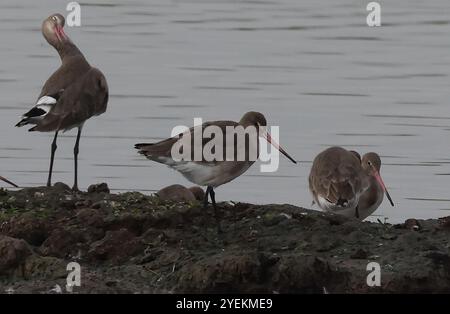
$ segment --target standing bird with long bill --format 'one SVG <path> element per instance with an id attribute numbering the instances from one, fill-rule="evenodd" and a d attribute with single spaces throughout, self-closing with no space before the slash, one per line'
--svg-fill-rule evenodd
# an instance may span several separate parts
<path id="1" fill-rule="evenodd" d="M 166 165 L 178 171 L 186 178 L 190 181 L 198 185 L 207 187 L 204 200 L 204 207 L 206 208 L 208 204 L 208 197 L 210 197 L 215 213 L 217 224 L 218 232 L 221 232 L 220 222 L 217 208 L 215 200 L 215 194 L 214 189 L 238 177 L 248 170 L 250 166 L 254 163 L 259 155 L 259 138 L 263 138 L 294 163 L 296 162 L 284 149 L 279 146 L 267 131 L 267 121 L 263 114 L 256 112 L 247 112 L 239 122 L 231 121 L 218 121 L 206 122 L 199 126 L 191 128 L 178 136 L 172 137 L 161 141 L 157 143 L 144 143 L 136 144 L 135 147 L 143 155 L 149 159 Z M 223 158 L 210 160 L 202 154 L 200 160 L 193 158 L 189 160 L 179 160 L 172 155 L 173 147 L 186 136 L 189 140 L 187 149 L 193 154 L 191 157 L 195 157 L 196 144 L 195 137 L 198 132 L 202 136 L 209 127 L 216 130 L 220 130 L 223 139 L 228 139 L 227 132 L 231 132 L 241 126 L 245 130 L 254 130 L 253 141 L 251 134 L 249 140 L 243 145 L 238 145 L 239 141 L 229 141 L 225 140 L 220 143 L 220 150 L 223 154 Z M 213 140 L 211 138 L 201 137 L 199 151 L 203 152 L 208 147 Z M 234 152 L 233 158 L 227 158 L 227 152 Z M 254 160 L 251 153 L 256 151 L 256 157 Z M 244 158 L 240 159 L 237 157 L 240 153 Z"/>
<path id="2" fill-rule="evenodd" d="M 54 132 L 54 136 L 51 148 L 50 166 L 48 175 L 47 186 L 51 186 L 54 159 L 57 146 L 57 138 L 60 131 L 64 132 L 74 128 L 78 129 L 74 150 L 74 181 L 73 190 L 78 192 L 78 158 L 81 133 L 84 123 L 91 117 L 100 115 L 106 111 L 108 99 L 108 86 L 105 78 L 101 71 L 91 66 L 81 52 L 64 31 L 65 19 L 61 14 L 53 14 L 43 21 L 42 28 L 42 33 L 47 42 L 57 50 L 61 60 L 61 65 L 48 79 L 45 83 L 34 107 L 24 114 L 16 126 L 21 127 L 29 124 L 34 125 L 29 131 Z"/>

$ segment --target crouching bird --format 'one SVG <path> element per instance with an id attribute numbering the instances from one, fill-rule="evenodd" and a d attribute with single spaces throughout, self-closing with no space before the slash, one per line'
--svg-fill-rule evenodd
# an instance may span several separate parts
<path id="1" fill-rule="evenodd" d="M 381 160 L 378 154 L 371 152 L 366 154 L 361 158 L 359 153 L 339 147 L 332 147 L 325 150 L 316 156 L 313 162 L 309 177 L 309 188 L 313 196 L 314 201 L 321 209 L 343 215 L 349 217 L 355 217 L 362 220 L 369 216 L 379 207 L 383 200 L 385 193 L 392 206 L 395 206 L 380 175 Z"/>

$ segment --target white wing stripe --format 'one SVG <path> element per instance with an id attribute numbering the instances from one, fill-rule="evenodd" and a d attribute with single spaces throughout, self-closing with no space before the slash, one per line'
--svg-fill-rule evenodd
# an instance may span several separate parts
<path id="1" fill-rule="evenodd" d="M 43 105 L 53 105 L 57 103 L 57 100 L 55 98 L 48 96 L 43 96 L 37 101 L 36 106 Z"/>

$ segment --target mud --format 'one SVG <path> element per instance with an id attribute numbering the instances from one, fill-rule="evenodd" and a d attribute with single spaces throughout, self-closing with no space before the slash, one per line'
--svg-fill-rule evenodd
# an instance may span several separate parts
<path id="1" fill-rule="evenodd" d="M 364 222 L 285 204 L 271 205 L 256 205 L 241 203 L 219 203 L 223 233 L 218 236 L 212 208 L 205 211 L 198 201 L 184 202 L 163 201 L 156 196 L 149 196 L 138 193 L 110 194 L 106 184 L 91 186 L 86 193 L 73 193 L 65 184 L 59 183 L 51 188 L 28 188 L 17 191 L 0 190 L 0 293 L 66 293 L 67 264 L 74 261 L 81 265 L 81 287 L 74 287 L 72 293 L 387 293 L 450 292 L 450 217 L 433 220 L 410 220 L 398 225 Z M 378 262 L 381 268 L 381 287 L 371 287 L 366 284 L 368 262 Z"/>

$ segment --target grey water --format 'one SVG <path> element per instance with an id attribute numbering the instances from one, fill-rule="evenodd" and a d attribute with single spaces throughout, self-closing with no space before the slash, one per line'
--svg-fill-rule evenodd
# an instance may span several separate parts
<path id="1" fill-rule="evenodd" d="M 417 0 L 381 1 L 382 27 L 367 27 L 367 1 L 355 0 L 276 0 L 195 0 L 105 1 L 83 0 L 81 4 L 81 27 L 67 27 L 66 32 L 84 53 L 90 62 L 102 70 L 107 77 L 111 95 L 107 113 L 86 122 L 80 150 L 80 187 L 84 189 L 92 183 L 107 182 L 113 191 L 138 190 L 148 194 L 172 183 L 190 184 L 179 174 L 163 165 L 145 160 L 133 148 L 134 143 L 164 139 L 176 125 L 192 126 L 194 116 L 209 120 L 228 119 L 237 120 L 247 111 L 256 110 L 265 114 L 270 124 L 280 126 L 280 140 L 283 147 L 300 162 L 297 166 L 281 156 L 279 171 L 272 173 L 260 173 L 258 163 L 241 177 L 217 189 L 217 199 L 257 203 L 289 203 L 310 208 L 311 202 L 307 181 L 312 160 L 320 151 L 331 145 L 340 145 L 362 152 L 374 151 L 380 153 L 383 164 L 381 173 L 396 204 L 393 209 L 386 200 L 371 219 L 387 217 L 389 222 L 400 222 L 407 218 L 434 218 L 450 215 L 450 96 L 450 2 L 446 0 L 424 1 Z M 44 81 L 59 66 L 59 57 L 39 33 L 42 20 L 54 12 L 67 14 L 65 1 L 3 0 L 0 4 L 0 161 L 0 173 L 22 186 L 38 186 L 46 183 L 52 133 L 28 133 L 26 129 L 14 127 L 20 116 L 34 104 Z M 60 137 L 55 165 L 54 180 L 72 184 L 73 176 L 72 150 L 75 139 L 74 129 Z"/>

